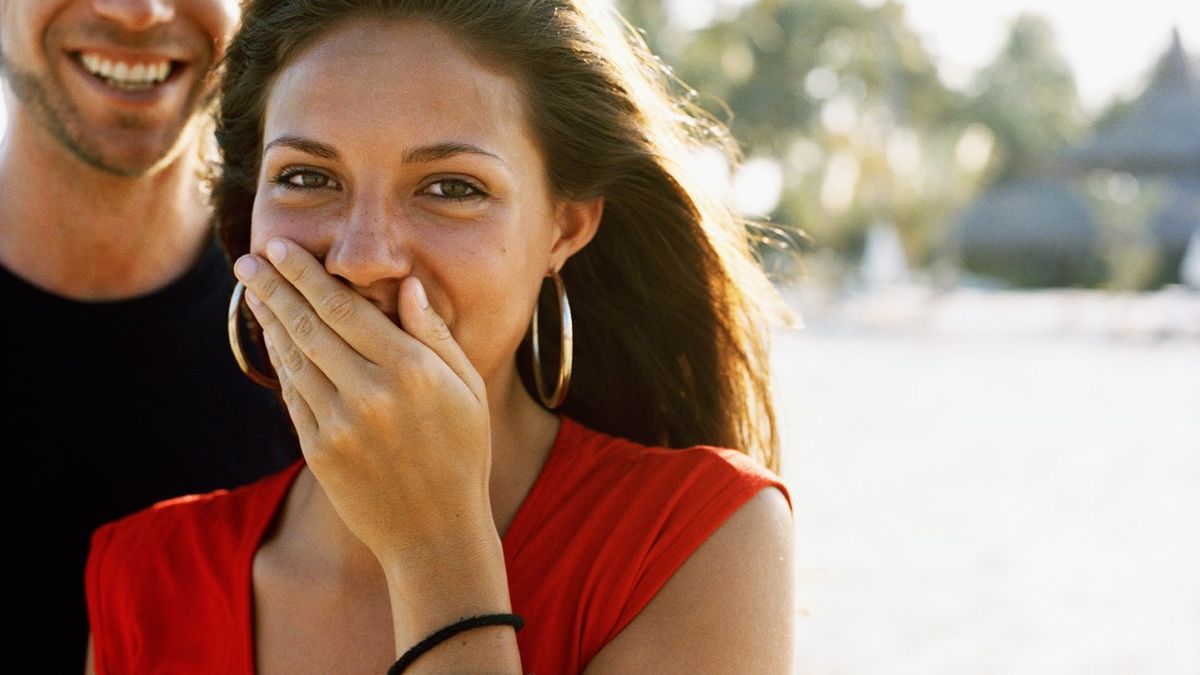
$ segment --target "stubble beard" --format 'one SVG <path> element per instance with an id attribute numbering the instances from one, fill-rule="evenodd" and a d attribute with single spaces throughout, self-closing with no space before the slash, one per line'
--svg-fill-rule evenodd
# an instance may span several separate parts
<path id="1" fill-rule="evenodd" d="M 36 75 L 14 68 L 0 49 L 0 76 L 8 81 L 19 104 L 27 107 L 33 119 L 71 155 L 91 168 L 115 177 L 136 178 L 155 173 L 178 156 L 189 128 L 197 122 L 201 112 L 208 109 L 216 94 L 215 90 L 203 91 L 203 80 L 199 81 L 191 91 L 177 124 L 162 133 L 171 135 L 169 142 L 165 140 L 160 144 L 161 150 L 135 160 L 122 162 L 104 152 L 99 143 L 86 134 L 78 108 L 63 94 L 64 86 L 57 81 L 57 91 Z M 121 114 L 116 119 L 118 129 L 138 130 L 145 127 L 144 118 L 135 114 Z"/>

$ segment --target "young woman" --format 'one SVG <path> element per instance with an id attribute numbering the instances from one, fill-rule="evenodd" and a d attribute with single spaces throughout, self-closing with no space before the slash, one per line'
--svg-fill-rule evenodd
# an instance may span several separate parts
<path id="1" fill-rule="evenodd" d="M 274 374 L 257 373 L 234 325 L 235 352 L 249 374 L 280 389 L 304 449 L 303 462 L 247 488 L 166 502 L 97 531 L 86 578 L 92 634 L 89 667 L 96 672 L 526 672 L 791 672 L 791 516 L 786 490 L 772 469 L 777 445 L 768 382 L 763 303 L 772 290 L 752 258 L 745 222 L 701 191 L 687 171 L 689 152 L 705 142 L 732 148 L 722 129 L 675 99 L 662 66 L 606 13 L 581 0 L 265 0 L 249 3 L 226 60 L 218 132 L 224 163 L 215 191 L 221 231 Z"/>

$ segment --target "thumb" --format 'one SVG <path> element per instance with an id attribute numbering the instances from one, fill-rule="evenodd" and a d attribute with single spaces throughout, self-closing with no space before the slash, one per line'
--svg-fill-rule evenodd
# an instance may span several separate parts
<path id="1" fill-rule="evenodd" d="M 416 276 L 410 276 L 401 283 L 399 294 L 399 316 L 402 329 L 436 354 L 467 386 L 481 403 L 487 405 L 482 379 L 457 342 L 443 319 L 430 304 L 422 282 Z"/>

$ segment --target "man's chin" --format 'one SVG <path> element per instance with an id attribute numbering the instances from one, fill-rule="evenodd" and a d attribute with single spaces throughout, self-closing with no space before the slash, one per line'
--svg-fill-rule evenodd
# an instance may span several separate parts
<path id="1" fill-rule="evenodd" d="M 96 170 L 116 177 L 137 178 L 155 174 L 176 160 L 185 144 L 182 140 L 183 134 L 175 135 L 173 144 L 164 139 L 131 138 L 132 134 L 119 134 L 122 138 L 103 143 L 85 143 L 73 138 L 60 138 L 70 153 L 86 165 Z"/>
<path id="2" fill-rule="evenodd" d="M 9 70 L 6 74 L 17 95 L 19 104 L 27 107 L 30 113 L 61 148 L 88 167 L 113 176 L 133 178 L 155 173 L 175 161 L 196 133 L 199 113 L 173 122 L 147 119 L 136 114 L 102 121 L 89 120 L 65 97 L 54 98 L 39 80 L 26 74 Z"/>

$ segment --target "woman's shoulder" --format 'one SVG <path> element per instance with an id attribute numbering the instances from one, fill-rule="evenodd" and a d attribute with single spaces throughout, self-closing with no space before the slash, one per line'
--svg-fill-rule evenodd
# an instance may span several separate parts
<path id="1" fill-rule="evenodd" d="M 575 479 L 584 482 L 601 481 L 609 491 L 615 487 L 640 491 L 653 484 L 658 494 L 674 494 L 681 499 L 690 493 L 693 498 L 706 499 L 723 490 L 745 491 L 747 497 L 763 487 L 774 486 L 788 498 L 788 491 L 780 476 L 740 450 L 710 445 L 699 445 L 677 448 L 642 443 L 594 429 L 577 421 L 565 417 L 556 450 L 558 466 L 548 467 L 576 474 Z"/>
<path id="2" fill-rule="evenodd" d="M 627 560 L 649 560 L 663 554 L 677 563 L 734 513 L 763 490 L 775 487 L 791 505 L 788 490 L 780 477 L 745 454 L 729 448 L 701 445 L 684 448 L 670 448 L 645 444 L 599 431 L 565 417 L 553 451 L 505 539 L 512 552 L 576 551 L 582 561 L 602 551 L 617 552 Z"/>
<path id="3" fill-rule="evenodd" d="M 746 454 L 732 448 L 704 445 L 677 448 L 641 443 L 592 428 L 565 417 L 558 441 L 530 498 L 530 511 L 536 512 L 543 527 L 554 522 L 567 529 L 583 521 L 609 533 L 606 545 L 620 544 L 639 549 L 639 555 L 650 555 L 665 548 L 681 552 L 693 549 L 736 511 L 765 489 L 773 488 L 781 494 L 788 509 L 792 506 L 789 491 L 781 477 Z"/>
<path id="4" fill-rule="evenodd" d="M 671 448 L 640 443 L 563 418 L 558 438 L 539 479 L 504 539 L 513 606 L 533 627 L 517 635 L 524 648 L 540 644 L 571 644 L 569 657 L 544 667 L 550 670 L 578 670 L 630 623 L 695 551 L 744 506 L 755 519 L 783 500 L 755 498 L 773 487 L 788 495 L 782 479 L 753 459 L 734 449 L 701 445 L 684 448 Z"/>

